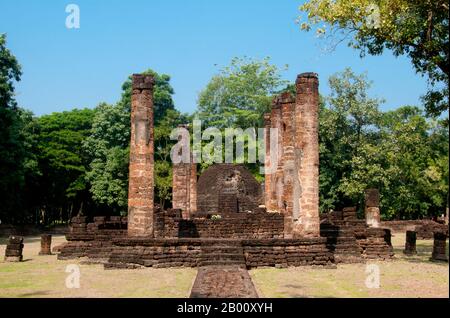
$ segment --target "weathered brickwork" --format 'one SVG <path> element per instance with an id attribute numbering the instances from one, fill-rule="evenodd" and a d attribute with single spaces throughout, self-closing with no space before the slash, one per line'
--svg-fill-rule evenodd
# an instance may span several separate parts
<path id="1" fill-rule="evenodd" d="M 313 265 L 328 266 L 333 263 L 333 255 L 325 248 L 325 238 L 285 239 L 226 240 L 222 239 L 162 239 L 136 239 L 129 238 L 114 241 L 115 247 L 105 267 L 106 268 L 164 267 L 188 267 L 222 265 L 241 265 L 246 267 L 269 266 L 283 267 L 288 266 L 300 266 Z"/>
<path id="2" fill-rule="evenodd" d="M 435 232 L 434 234 L 433 249 L 431 260 L 436 261 L 441 261 L 448 262 L 448 257 L 446 254 L 446 242 L 447 236 L 445 233 L 441 232 Z"/>
<path id="3" fill-rule="evenodd" d="M 189 157 L 180 153 L 180 162 L 173 162 L 172 185 L 172 207 L 175 209 L 181 209 L 182 213 L 184 219 L 189 219 L 197 210 L 197 165 L 194 161 L 192 152 L 189 150 Z M 190 138 L 181 138 L 181 135 L 179 141 L 180 148 L 185 150 L 190 149 Z M 187 134 L 188 125 L 180 125 L 179 128 L 183 129 Z"/>
<path id="4" fill-rule="evenodd" d="M 7 245 L 6 244 L 5 255 L 4 260 L 7 262 L 21 262 L 23 259 L 23 248 L 24 246 L 23 241 L 23 237 L 19 236 L 10 236 Z"/>
<path id="5" fill-rule="evenodd" d="M 381 221 L 380 217 L 379 198 L 379 190 L 377 189 L 367 189 L 365 192 L 365 212 L 366 222 L 368 226 L 373 227 L 379 227 Z"/>
<path id="6" fill-rule="evenodd" d="M 196 238 L 227 238 L 234 239 L 257 238 L 284 238 L 284 220 L 283 215 L 276 213 L 268 213 L 263 210 L 259 212 L 245 213 L 241 213 L 220 219 L 216 220 L 204 218 L 194 218 L 190 220 L 181 219 L 181 214 L 179 210 L 168 210 L 170 211 L 158 213 L 157 216 L 155 230 L 158 237 L 183 238 L 187 237 Z"/>
<path id="7" fill-rule="evenodd" d="M 261 186 L 247 169 L 243 165 L 223 164 L 214 164 L 204 171 L 201 175 L 198 181 L 197 192 L 197 211 L 196 215 L 201 216 L 216 214 L 223 216 L 230 213 L 243 213 L 257 209 L 262 202 L 262 191 Z"/>
<path id="8" fill-rule="evenodd" d="M 404 254 L 409 255 L 413 255 L 417 254 L 416 245 L 416 232 L 414 231 L 407 231 L 406 233 L 405 248 L 403 252 Z"/>
<path id="9" fill-rule="evenodd" d="M 152 76 L 148 75 L 140 75 L 134 74 L 132 80 L 131 115 L 131 134 L 130 153 L 129 176 L 128 211 L 128 235 L 133 236 L 147 236 L 151 237 L 153 235 L 154 199 L 154 143 L 153 120 L 153 87 L 154 81 Z"/>
<path id="10" fill-rule="evenodd" d="M 52 235 L 48 234 L 44 234 L 42 235 L 41 236 L 41 249 L 39 253 L 39 255 L 51 255 L 51 249 Z"/>
<path id="11" fill-rule="evenodd" d="M 336 211 L 321 215 L 321 236 L 327 237 L 327 246 L 334 254 L 336 263 L 350 263 L 359 262 L 365 259 L 391 259 L 394 254 L 391 242 L 391 233 L 389 229 L 379 228 L 369 228 L 365 220 L 357 219 L 356 207 L 348 207 L 340 211 Z"/>
<path id="12" fill-rule="evenodd" d="M 297 76 L 295 97 L 288 92 L 283 93 L 274 99 L 271 112 L 265 115 L 266 141 L 266 150 L 265 203 L 268 210 L 283 213 L 286 219 L 285 226 L 285 234 L 289 236 L 302 237 L 318 237 L 320 232 L 319 219 L 319 194 L 318 190 L 319 172 L 318 115 L 318 78 L 316 73 L 304 73 Z M 270 149 L 270 137 L 269 128 L 276 129 L 278 137 L 278 152 L 274 155 L 275 149 Z M 275 166 L 274 159 L 276 157 L 276 171 L 270 168 Z"/>

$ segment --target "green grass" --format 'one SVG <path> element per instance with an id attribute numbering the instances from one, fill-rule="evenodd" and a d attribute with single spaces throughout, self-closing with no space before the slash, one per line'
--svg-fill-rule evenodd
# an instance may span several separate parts
<path id="1" fill-rule="evenodd" d="M 102 265 L 90 265 L 82 264 L 80 260 L 57 261 L 56 255 L 48 256 L 39 256 L 40 243 L 38 238 L 28 236 L 25 240 L 24 255 L 24 262 L 12 263 L 0 261 L 0 297 L 138 297 L 188 297 L 194 279 L 196 275 L 196 269 L 187 268 L 169 269 L 156 269 L 150 268 L 135 270 L 104 270 Z M 69 273 L 66 273 L 66 265 L 77 264 L 80 269 L 80 289 L 67 289 L 65 282 Z M 63 236 L 53 237 L 53 246 L 65 241 Z M 5 245 L 0 245 L 0 252 L 3 256 Z"/>
<path id="2" fill-rule="evenodd" d="M 403 255 L 405 233 L 398 233 L 393 236 L 392 241 L 396 255 L 393 261 L 375 262 L 369 264 L 377 264 L 380 269 L 380 288 L 376 289 L 367 288 L 365 282 L 367 277 L 366 271 L 366 264 L 339 264 L 337 269 L 319 269 L 308 267 L 302 267 L 281 269 L 269 268 L 259 268 L 250 271 L 252 279 L 261 296 L 266 297 L 318 297 L 323 298 L 334 297 L 343 298 L 354 297 L 358 298 L 365 297 L 449 297 L 449 270 L 448 263 L 436 263 L 429 260 L 432 250 L 433 240 L 422 240 L 417 242 L 418 255 L 412 256 Z"/>

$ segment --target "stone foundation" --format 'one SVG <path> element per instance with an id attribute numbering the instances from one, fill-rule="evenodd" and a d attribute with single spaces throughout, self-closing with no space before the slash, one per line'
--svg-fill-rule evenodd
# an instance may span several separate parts
<path id="1" fill-rule="evenodd" d="M 273 266 L 281 267 L 292 266 L 317 265 L 325 266 L 333 264 L 333 256 L 325 246 L 325 239 L 320 238 L 302 239 L 266 239 L 244 240 L 208 239 L 155 239 L 151 240 L 126 238 L 113 241 L 114 248 L 108 261 L 104 268 L 172 267 L 190 267 L 220 265 L 237 265 L 241 264 L 246 267 Z"/>

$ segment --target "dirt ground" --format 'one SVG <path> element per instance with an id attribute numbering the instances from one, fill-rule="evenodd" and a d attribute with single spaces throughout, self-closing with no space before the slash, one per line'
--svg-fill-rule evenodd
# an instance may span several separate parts
<path id="1" fill-rule="evenodd" d="M 306 267 L 280 269 L 272 268 L 262 268 L 249 271 L 260 297 L 417 297 L 449 297 L 449 270 L 448 263 L 435 263 L 429 261 L 432 248 L 432 240 L 417 242 L 418 256 L 405 257 L 402 252 L 405 233 L 397 233 L 392 239 L 396 255 L 395 259 L 391 261 L 357 264 L 339 265 L 337 269 L 326 269 Z M 39 256 L 40 244 L 40 237 L 25 237 L 24 261 L 20 263 L 8 263 L 3 261 L 6 239 L 0 239 L 0 297 L 171 297 L 188 297 L 198 270 L 189 268 L 170 269 L 104 270 L 102 265 L 87 265 L 78 260 L 58 261 L 56 255 L 46 256 Z M 365 283 L 369 274 L 365 273 L 367 264 L 379 265 L 380 281 L 379 288 L 368 288 Z M 72 265 L 78 265 L 80 272 L 80 288 L 68 288 L 65 281 L 72 273 L 66 271 Z M 52 247 L 65 241 L 64 236 L 54 236 Z"/>

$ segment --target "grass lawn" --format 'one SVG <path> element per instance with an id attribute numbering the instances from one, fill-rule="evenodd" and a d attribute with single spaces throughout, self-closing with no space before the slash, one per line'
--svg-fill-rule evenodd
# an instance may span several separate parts
<path id="1" fill-rule="evenodd" d="M 189 297 L 190 290 L 196 275 L 197 270 L 188 268 L 176 269 L 156 269 L 150 268 L 134 270 L 104 270 L 102 265 L 89 265 L 81 264 L 79 260 L 57 261 L 56 255 L 48 256 L 39 256 L 40 246 L 40 237 L 35 237 L 25 237 L 24 261 L 20 263 L 8 263 L 3 261 L 6 239 L 0 240 L 0 297 L 168 297 Z M 80 289 L 70 289 L 66 287 L 66 279 L 70 273 L 66 273 L 66 267 L 71 264 L 78 264 L 80 269 Z M 52 247 L 65 241 L 64 236 L 53 236 Z"/>
<path id="2" fill-rule="evenodd" d="M 394 233 L 392 241 L 395 251 L 395 259 L 391 261 L 377 262 L 369 262 L 365 264 L 348 264 L 338 265 L 338 269 L 318 269 L 307 267 L 288 268 L 284 269 L 266 268 L 261 268 L 249 271 L 252 279 L 261 297 L 332 297 L 336 298 L 357 297 L 383 297 L 394 298 L 399 297 L 403 298 L 410 297 L 418 298 L 429 297 L 449 297 L 449 270 L 448 263 L 437 263 L 429 261 L 432 250 L 433 240 L 417 240 L 417 256 L 407 257 L 402 252 L 405 240 L 405 233 Z M 368 275 L 365 272 L 367 264 L 379 264 L 380 276 L 380 288 L 367 288 L 365 282 Z M 447 255 L 448 253 L 448 241 L 447 243 Z"/>

